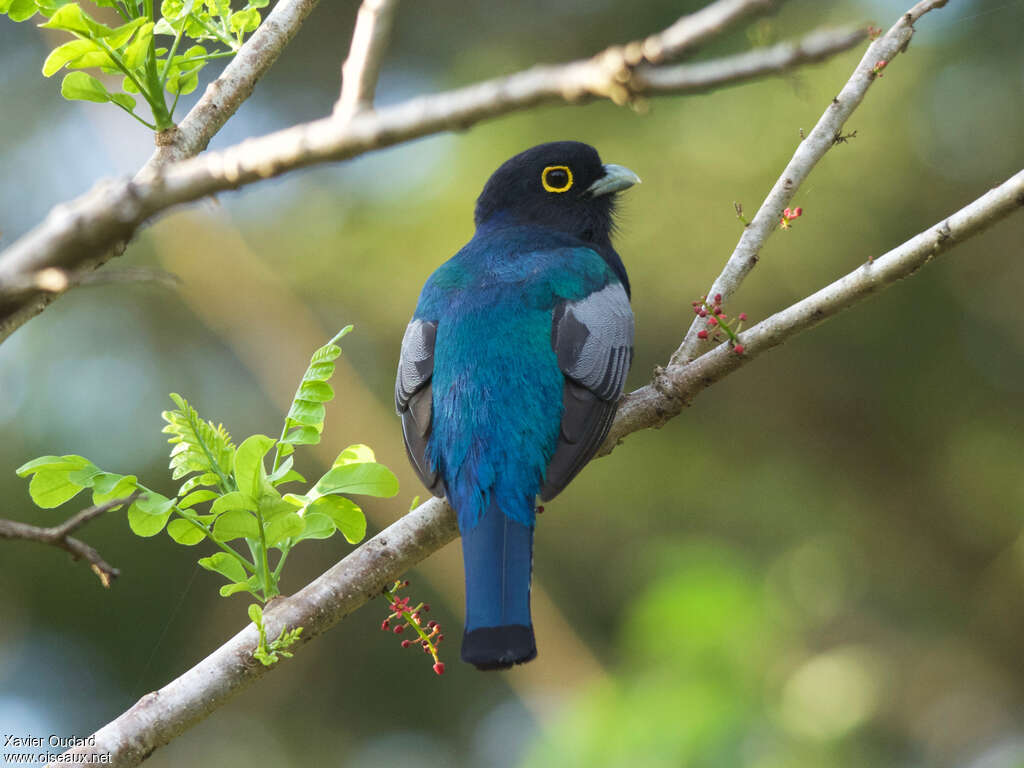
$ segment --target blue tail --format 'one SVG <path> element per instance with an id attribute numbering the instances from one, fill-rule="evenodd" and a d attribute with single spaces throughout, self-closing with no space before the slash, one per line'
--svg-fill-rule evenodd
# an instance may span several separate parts
<path id="1" fill-rule="evenodd" d="M 480 669 L 502 669 L 531 660 L 537 655 L 530 612 L 530 588 L 532 565 L 533 525 L 525 525 L 508 517 L 492 500 L 488 508 L 475 526 L 462 532 L 466 587 L 466 621 L 461 653 L 462 659 Z"/>

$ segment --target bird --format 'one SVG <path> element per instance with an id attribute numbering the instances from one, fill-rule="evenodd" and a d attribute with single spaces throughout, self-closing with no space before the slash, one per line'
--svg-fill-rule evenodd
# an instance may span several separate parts
<path id="1" fill-rule="evenodd" d="M 473 238 L 427 279 L 402 340 L 395 389 L 395 402 L 409 459 L 421 481 L 435 496 L 446 497 L 457 516 L 464 559 L 466 614 L 460 658 L 482 670 L 504 669 L 536 658 L 537 650 L 529 606 L 537 497 L 546 502 L 562 491 L 601 446 L 611 426 L 633 357 L 634 324 L 629 280 L 622 260 L 612 245 L 617 194 L 640 182 L 636 173 L 620 165 L 602 163 L 596 148 L 577 141 L 557 141 L 534 146 L 504 162 L 489 178 L 475 204 Z"/>

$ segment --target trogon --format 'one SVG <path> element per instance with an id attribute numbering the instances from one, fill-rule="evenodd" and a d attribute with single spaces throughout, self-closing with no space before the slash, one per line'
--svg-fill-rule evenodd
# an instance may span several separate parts
<path id="1" fill-rule="evenodd" d="M 634 324 L 626 269 L 611 243 L 617 194 L 639 182 L 637 174 L 619 165 L 603 164 L 595 148 L 572 140 L 538 145 L 509 159 L 489 178 L 475 205 L 475 236 L 428 278 L 402 342 L 395 391 L 407 452 L 420 479 L 435 495 L 446 497 L 457 514 L 465 566 L 466 616 L 461 658 L 481 669 L 504 669 L 537 656 L 529 606 L 536 499 L 551 500 L 566 486 L 600 447 L 613 421 L 633 355 Z"/>

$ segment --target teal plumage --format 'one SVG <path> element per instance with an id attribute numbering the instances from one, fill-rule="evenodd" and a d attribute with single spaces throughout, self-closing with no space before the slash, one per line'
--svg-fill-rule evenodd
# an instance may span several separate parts
<path id="1" fill-rule="evenodd" d="M 610 242 L 614 193 L 638 180 L 619 166 L 603 166 L 593 148 L 571 141 L 538 146 L 508 161 L 490 179 L 477 204 L 477 232 L 471 241 L 427 280 L 404 340 L 396 385 L 396 400 L 410 457 L 425 484 L 438 495 L 445 495 L 457 513 L 466 564 L 467 615 L 462 657 L 481 668 L 503 668 L 532 658 L 536 652 L 529 610 L 529 592 L 536 497 L 554 497 L 593 454 L 610 425 L 632 353 L 632 322 L 625 271 Z"/>

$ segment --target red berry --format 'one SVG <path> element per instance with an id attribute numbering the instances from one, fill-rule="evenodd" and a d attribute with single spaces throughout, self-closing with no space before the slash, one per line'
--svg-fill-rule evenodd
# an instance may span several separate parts
<path id="1" fill-rule="evenodd" d="M 720 304 L 722 301 L 722 296 L 720 293 L 715 295 L 714 300 L 715 304 Z"/>
<path id="2" fill-rule="evenodd" d="M 734 351 L 737 355 L 741 355 L 744 354 L 745 348 L 742 344 L 738 344 L 734 346 Z"/>
<path id="3" fill-rule="evenodd" d="M 702 339 L 706 339 L 708 337 L 708 333 L 706 330 L 702 330 L 697 333 L 698 338 Z"/>
<path id="4" fill-rule="evenodd" d="M 439 675 L 443 674 L 445 670 L 445 666 L 443 662 L 438 661 L 434 664 L 433 669 L 435 673 Z"/>

